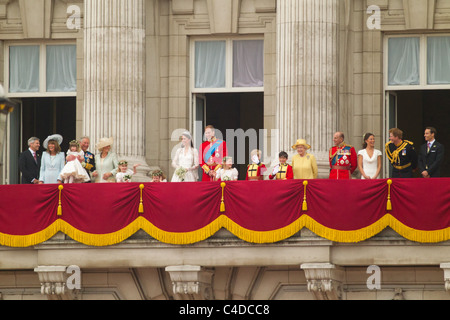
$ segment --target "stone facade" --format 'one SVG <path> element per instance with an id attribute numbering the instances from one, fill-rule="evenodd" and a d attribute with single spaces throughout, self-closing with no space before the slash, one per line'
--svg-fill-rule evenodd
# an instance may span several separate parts
<path id="1" fill-rule="evenodd" d="M 446 0 L 206 0 L 32 0 L 0 0 L 0 82 L 5 81 L 5 47 L 14 43 L 67 40 L 77 45 L 77 99 L 76 129 L 78 137 L 87 134 L 96 139 L 120 132 L 116 150 L 122 157 L 147 164 L 140 169 L 142 182 L 148 180 L 146 173 L 153 167 L 160 167 L 171 176 L 171 150 L 178 142 L 171 134 L 182 127 L 192 130 L 191 63 L 191 39 L 255 36 L 264 38 L 264 126 L 270 138 L 273 130 L 279 130 L 276 147 L 286 149 L 298 138 L 306 138 L 313 146 L 312 152 L 318 155 L 321 178 L 327 175 L 327 150 L 332 144 L 332 133 L 337 130 L 345 131 L 348 143 L 358 146 L 364 133 L 370 131 L 378 137 L 377 148 L 382 149 L 386 132 L 384 94 L 385 36 L 391 34 L 450 32 L 450 2 Z M 245 243 L 222 231 L 211 239 L 192 246 L 168 246 L 139 233 L 121 244 L 106 248 L 85 247 L 59 235 L 43 244 L 27 249 L 0 248 L 0 299 L 334 299 L 449 299 L 449 264 L 448 243 L 424 245 L 409 242 L 389 230 L 361 244 L 336 244 L 320 238 L 306 230 L 283 242 L 271 245 L 253 245 Z M 81 267 L 81 291 L 66 288 L 67 268 L 73 265 Z M 372 265 L 380 266 L 381 288 L 369 290 L 367 268 Z M 368 22 L 377 11 L 367 11 L 370 6 L 380 9 L 380 28 L 369 28 Z M 67 28 L 67 19 L 80 19 L 82 29 Z M 66 9 L 73 5 L 80 9 L 78 17 Z M 127 3 L 135 10 L 124 10 Z"/>
<path id="2" fill-rule="evenodd" d="M 267 300 L 326 300 L 330 299 L 353 300 L 390 300 L 394 299 L 419 300 L 449 300 L 449 264 L 448 243 L 433 244 L 418 244 L 404 239 L 389 228 L 371 239 L 359 244 L 337 244 L 319 237 L 305 229 L 287 240 L 271 245 L 257 245 L 245 243 L 224 230 L 219 231 L 215 236 L 203 242 L 188 246 L 165 245 L 149 237 L 144 233 L 139 233 L 118 245 L 106 248 L 97 248 L 80 245 L 60 234 L 44 243 L 28 249 L 0 248 L 0 293 L 3 300 L 18 299 L 133 299 L 164 300 L 168 299 Z M 70 266 L 79 266 L 79 289 L 69 288 L 68 283 L 75 285 L 75 280 L 69 279 L 75 272 Z M 369 266 L 379 266 L 377 270 Z"/>

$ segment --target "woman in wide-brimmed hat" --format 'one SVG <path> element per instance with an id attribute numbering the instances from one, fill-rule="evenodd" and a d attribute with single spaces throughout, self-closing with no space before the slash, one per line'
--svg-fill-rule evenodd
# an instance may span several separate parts
<path id="1" fill-rule="evenodd" d="M 52 184 L 61 183 L 60 173 L 64 167 L 65 163 L 65 157 L 64 152 L 62 152 L 60 146 L 63 140 L 62 136 L 58 134 L 54 134 L 47 137 L 43 143 L 43 147 L 47 150 L 42 155 L 40 171 L 39 180 L 39 184 Z"/>
<path id="2" fill-rule="evenodd" d="M 305 151 L 311 149 L 311 145 L 307 144 L 305 139 L 300 139 L 291 147 L 298 152 L 294 155 L 292 159 L 292 164 L 294 175 L 294 179 L 316 179 L 318 175 L 318 169 L 316 160 L 314 155 L 310 154 Z"/>
<path id="3" fill-rule="evenodd" d="M 95 177 L 95 182 L 115 182 L 115 174 L 117 173 L 118 165 L 118 157 L 114 152 L 110 151 L 114 141 L 113 138 L 101 138 L 96 146 L 97 149 L 100 153 L 95 156 L 96 170 L 92 175 Z"/>

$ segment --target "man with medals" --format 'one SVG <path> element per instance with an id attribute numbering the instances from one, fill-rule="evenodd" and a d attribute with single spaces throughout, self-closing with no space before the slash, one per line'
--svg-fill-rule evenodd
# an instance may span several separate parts
<path id="1" fill-rule="evenodd" d="M 249 181 L 264 180 L 264 173 L 265 173 L 267 169 L 265 165 L 260 161 L 261 155 L 261 151 L 256 149 L 251 152 L 251 155 L 252 163 L 248 165 L 246 179 L 247 180 Z"/>
<path id="2" fill-rule="evenodd" d="M 351 145 L 347 145 L 344 141 L 344 134 L 341 132 L 336 132 L 333 137 L 334 146 L 329 151 L 330 173 L 329 178 L 338 180 L 341 179 L 351 179 L 351 174 L 356 170 L 357 166 L 357 155 L 355 149 Z"/>
<path id="3" fill-rule="evenodd" d="M 403 139 L 403 133 L 399 128 L 394 128 L 389 130 L 389 138 L 390 140 L 385 146 L 386 153 L 389 160 L 393 169 L 392 172 L 392 178 L 413 178 L 413 173 L 416 169 L 418 164 L 418 158 L 414 148 L 412 142 Z"/>
<path id="4" fill-rule="evenodd" d="M 287 164 L 288 154 L 283 151 L 279 153 L 279 165 L 275 166 L 272 173 L 269 177 L 270 180 L 274 179 L 279 180 L 286 180 L 293 179 L 294 177 L 293 170 L 291 165 Z"/>
<path id="5" fill-rule="evenodd" d="M 80 140 L 80 146 L 84 153 L 84 161 L 82 165 L 85 169 L 87 171 L 88 175 L 96 170 L 95 163 L 95 155 L 92 153 L 88 151 L 88 149 L 90 145 L 90 139 L 87 137 L 82 137 Z"/>
<path id="6" fill-rule="evenodd" d="M 199 161 L 200 165 L 203 170 L 202 181 L 214 181 L 215 175 L 216 173 L 222 166 L 223 157 L 227 156 L 226 142 L 215 137 L 215 130 L 213 126 L 209 125 L 205 129 L 205 135 L 206 141 L 202 143 L 201 148 L 199 155 L 200 157 Z"/>

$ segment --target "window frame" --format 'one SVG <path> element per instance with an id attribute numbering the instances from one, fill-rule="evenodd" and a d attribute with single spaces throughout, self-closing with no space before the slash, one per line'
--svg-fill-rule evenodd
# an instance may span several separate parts
<path id="1" fill-rule="evenodd" d="M 47 92 L 47 64 L 46 62 L 47 58 L 46 46 L 69 45 L 73 45 L 77 48 L 76 41 L 64 40 L 59 41 L 29 42 L 23 41 L 5 42 L 4 49 L 4 89 L 10 98 L 44 97 L 77 97 L 77 91 L 69 92 Z M 10 58 L 10 48 L 16 46 L 39 46 L 39 92 L 15 92 L 13 93 L 9 92 L 9 82 L 10 76 L 9 72 Z"/>
<path id="2" fill-rule="evenodd" d="M 199 37 L 191 38 L 190 45 L 190 82 L 191 94 L 202 93 L 222 93 L 245 92 L 264 92 L 265 82 L 265 71 L 264 74 L 264 85 L 260 87 L 233 87 L 233 41 L 246 40 L 262 40 L 264 43 L 264 36 L 237 36 L 235 37 Z M 225 77 L 225 87 L 221 88 L 196 88 L 195 85 L 195 42 L 205 42 L 207 41 L 225 41 L 226 60 Z M 265 52 L 263 52 L 263 56 L 265 59 Z M 264 60 L 263 65 L 264 67 Z"/>
<path id="3" fill-rule="evenodd" d="M 424 34 L 396 34 L 386 35 L 384 38 L 384 53 L 383 57 L 384 63 L 383 62 L 384 76 L 384 87 L 386 91 L 413 90 L 433 90 L 450 89 L 450 84 L 428 84 L 428 38 L 433 37 L 446 37 L 450 36 L 450 33 L 426 33 Z M 419 69 L 420 67 L 420 81 L 419 85 L 389 85 L 389 39 L 394 38 L 408 38 L 406 37 L 419 38 L 420 50 Z"/>

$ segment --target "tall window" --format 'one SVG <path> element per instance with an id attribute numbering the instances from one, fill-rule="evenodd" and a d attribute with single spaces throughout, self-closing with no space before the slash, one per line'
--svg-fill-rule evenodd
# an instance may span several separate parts
<path id="1" fill-rule="evenodd" d="M 53 95 L 68 96 L 75 95 L 76 91 L 76 46 L 71 44 L 57 44 L 17 45 L 13 44 L 8 46 L 7 63 L 8 74 L 6 87 L 11 97 L 28 96 L 46 96 Z"/>
<path id="2" fill-rule="evenodd" d="M 427 48 L 428 84 L 432 85 L 445 84 L 450 84 L 450 36 L 443 37 L 439 37 L 427 37 Z"/>
<path id="3" fill-rule="evenodd" d="M 418 36 L 390 36 L 387 40 L 387 66 L 386 79 L 387 89 L 397 90 L 398 89 L 431 89 L 450 88 L 450 36 L 444 35 L 422 35 Z"/>
<path id="4" fill-rule="evenodd" d="M 248 91 L 264 91 L 264 41 L 261 39 L 238 39 L 226 38 L 228 39 L 210 40 L 197 40 L 193 42 L 193 67 L 194 73 L 193 92 Z"/>

